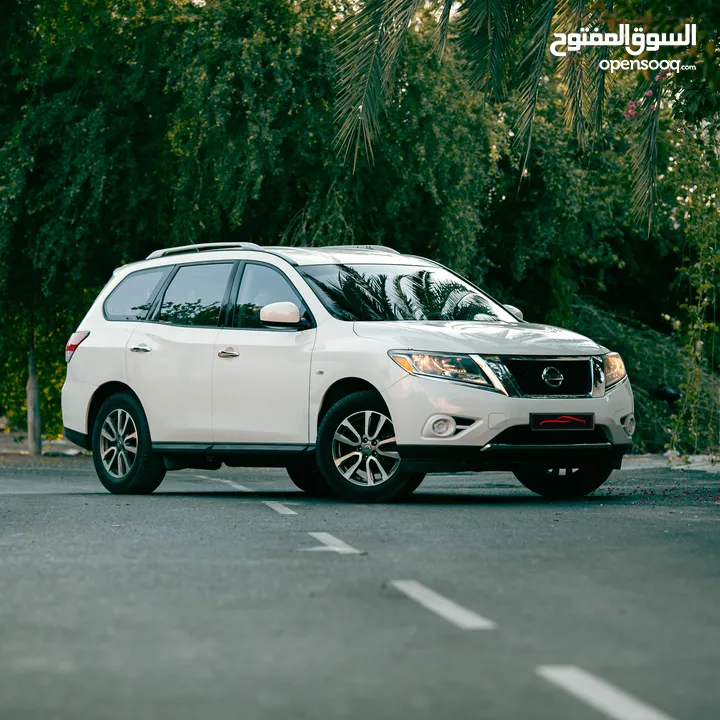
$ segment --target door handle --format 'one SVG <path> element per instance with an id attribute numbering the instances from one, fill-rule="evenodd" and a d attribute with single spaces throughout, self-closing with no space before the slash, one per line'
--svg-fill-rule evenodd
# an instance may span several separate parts
<path id="1" fill-rule="evenodd" d="M 233 348 L 229 347 L 224 350 L 218 351 L 218 357 L 225 358 L 238 357 L 239 353 L 233 350 Z"/>
<path id="2" fill-rule="evenodd" d="M 128 349 L 132 352 L 146 353 L 151 352 L 151 348 L 146 345 L 142 344 L 143 345 L 136 345 L 132 346 Z"/>

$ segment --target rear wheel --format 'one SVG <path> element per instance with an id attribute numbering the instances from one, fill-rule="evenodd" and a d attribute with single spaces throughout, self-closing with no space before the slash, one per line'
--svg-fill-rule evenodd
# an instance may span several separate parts
<path id="1" fill-rule="evenodd" d="M 528 489 L 540 495 L 551 498 L 578 498 L 593 492 L 603 485 L 612 472 L 612 468 L 605 464 L 599 464 L 575 468 L 545 468 L 534 466 L 524 466 L 514 471 L 515 477 Z"/>
<path id="2" fill-rule="evenodd" d="M 97 475 L 106 489 L 115 494 L 151 494 L 161 483 L 166 473 L 165 465 L 161 456 L 153 455 L 148 424 L 142 407 L 137 399 L 130 394 L 118 393 L 107 399 L 101 407 L 95 420 L 93 431 L 93 460 Z"/>
<path id="3" fill-rule="evenodd" d="M 371 391 L 361 391 L 342 398 L 330 409 L 323 419 L 318 430 L 317 453 L 318 465 L 329 486 L 340 498 L 355 502 L 385 502 L 402 499 L 412 493 L 422 481 L 424 474 L 404 472 L 397 446 L 394 427 L 387 408 L 379 395 Z"/>
<path id="4" fill-rule="evenodd" d="M 307 494 L 313 497 L 330 497 L 333 493 L 318 467 L 316 459 L 314 456 L 297 460 L 288 464 L 286 469 L 291 480 L 296 486 Z"/>

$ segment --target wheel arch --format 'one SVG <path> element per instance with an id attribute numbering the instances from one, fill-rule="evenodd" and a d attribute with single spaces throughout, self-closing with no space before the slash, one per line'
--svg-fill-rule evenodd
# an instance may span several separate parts
<path id="1" fill-rule="evenodd" d="M 93 431 L 96 417 L 103 403 L 111 396 L 118 393 L 125 393 L 133 396 L 142 407 L 142 403 L 135 392 L 129 386 L 122 382 L 116 381 L 112 381 L 99 386 L 95 391 L 92 397 L 88 408 L 87 429 L 88 449 L 92 450 L 92 445 Z"/>
<path id="2" fill-rule="evenodd" d="M 343 398 L 356 392 L 365 391 L 371 391 L 377 394 L 387 409 L 387 405 L 378 388 L 368 381 L 357 377 L 348 377 L 337 380 L 328 387 L 321 402 L 317 418 L 316 430 L 325 415 L 333 405 Z"/>

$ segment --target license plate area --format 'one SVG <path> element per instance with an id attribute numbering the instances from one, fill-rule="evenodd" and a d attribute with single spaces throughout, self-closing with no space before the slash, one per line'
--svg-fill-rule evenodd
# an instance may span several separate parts
<path id="1" fill-rule="evenodd" d="M 574 430 L 581 431 L 594 429 L 594 413 L 532 413 L 530 416 L 530 425 L 532 430 L 543 431 Z"/>

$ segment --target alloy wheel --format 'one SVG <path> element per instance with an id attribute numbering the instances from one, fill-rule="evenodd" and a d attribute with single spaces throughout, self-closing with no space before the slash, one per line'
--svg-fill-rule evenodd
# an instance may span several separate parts
<path id="1" fill-rule="evenodd" d="M 358 486 L 367 487 L 381 485 L 391 478 L 398 469 L 400 462 L 394 428 L 391 420 L 383 412 L 366 410 L 354 413 L 343 420 L 336 429 L 333 437 L 332 452 L 333 460 L 338 471 L 346 480 Z"/>
<path id="2" fill-rule="evenodd" d="M 132 416 L 125 409 L 116 409 L 109 413 L 103 424 L 100 437 L 100 454 L 103 465 L 108 474 L 117 479 L 121 479 L 127 476 L 134 464 L 138 454 L 138 432 Z"/>

